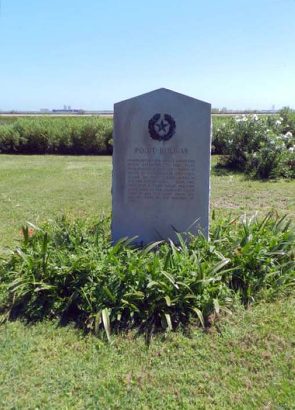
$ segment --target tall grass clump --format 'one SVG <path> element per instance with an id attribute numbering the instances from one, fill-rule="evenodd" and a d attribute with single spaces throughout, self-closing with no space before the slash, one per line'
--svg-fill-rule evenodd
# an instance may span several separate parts
<path id="1" fill-rule="evenodd" d="M 39 228 L 32 225 L 23 226 L 21 245 L 0 261 L 0 305 L 7 318 L 23 317 L 30 322 L 47 318 L 57 318 L 63 323 L 74 321 L 84 329 L 97 333 L 104 328 L 109 339 L 111 331 L 135 328 L 149 335 L 157 329 L 170 330 L 194 322 L 204 326 L 223 311 L 230 311 L 238 300 L 246 306 L 261 298 L 268 299 L 291 292 L 295 286 L 294 259 L 294 246 L 295 234 L 290 222 L 273 214 L 269 214 L 262 221 L 256 217 L 213 221 L 209 241 L 201 236 L 178 235 L 178 245 L 171 242 L 154 243 L 144 248 L 132 247 L 132 239 L 123 239 L 112 246 L 109 234 L 109 222 L 104 220 L 93 226 L 79 220 L 72 224 L 63 218 Z"/>
<path id="2" fill-rule="evenodd" d="M 56 118 L 40 117 L 30 117 L 28 118 L 19 118 L 14 121 L 4 122 L 0 123 L 0 153 L 13 154 L 57 154 L 88 155 L 111 154 L 112 150 L 112 120 L 107 118 L 93 117 L 76 117 L 72 118 L 68 117 Z"/>

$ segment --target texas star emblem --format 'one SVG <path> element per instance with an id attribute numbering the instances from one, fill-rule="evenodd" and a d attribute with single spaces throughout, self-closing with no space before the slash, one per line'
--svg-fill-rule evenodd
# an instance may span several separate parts
<path id="1" fill-rule="evenodd" d="M 170 139 L 175 133 L 176 125 L 175 121 L 171 115 L 167 114 L 161 114 L 157 113 L 149 120 L 148 127 L 149 133 L 152 139 L 160 141 L 166 141 Z"/>

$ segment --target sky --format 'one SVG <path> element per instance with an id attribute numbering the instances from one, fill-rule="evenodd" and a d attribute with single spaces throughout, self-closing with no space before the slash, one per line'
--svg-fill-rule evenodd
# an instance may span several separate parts
<path id="1" fill-rule="evenodd" d="M 88 110 L 111 110 L 114 103 L 158 88 L 165 87 L 211 103 L 213 107 L 240 109 L 267 109 L 289 106 L 295 108 L 295 0 L 128 0 L 0 0 L 0 110 L 38 110 L 42 108 L 61 108 L 64 104 Z"/>

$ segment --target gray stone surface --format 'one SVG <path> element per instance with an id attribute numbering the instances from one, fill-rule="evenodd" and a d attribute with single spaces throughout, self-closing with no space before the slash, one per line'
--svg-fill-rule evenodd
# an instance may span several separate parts
<path id="1" fill-rule="evenodd" d="M 201 230 L 204 234 L 208 235 L 210 180 L 211 105 L 207 103 L 175 92 L 163 88 L 114 104 L 114 137 L 112 196 L 112 237 L 115 242 L 123 237 L 139 236 L 136 242 L 144 244 L 163 239 L 170 239 L 177 241 L 174 231 L 196 233 Z"/>

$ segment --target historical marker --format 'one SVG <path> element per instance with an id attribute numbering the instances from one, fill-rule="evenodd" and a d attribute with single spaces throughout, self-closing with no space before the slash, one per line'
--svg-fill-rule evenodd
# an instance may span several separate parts
<path id="1" fill-rule="evenodd" d="M 115 242 L 123 237 L 131 237 L 138 236 L 137 242 L 144 244 L 163 239 L 176 240 L 175 231 L 197 233 L 201 231 L 208 236 L 210 180 L 211 104 L 162 88 L 115 104 L 114 109 L 114 136 L 112 198 L 112 237 Z"/>

